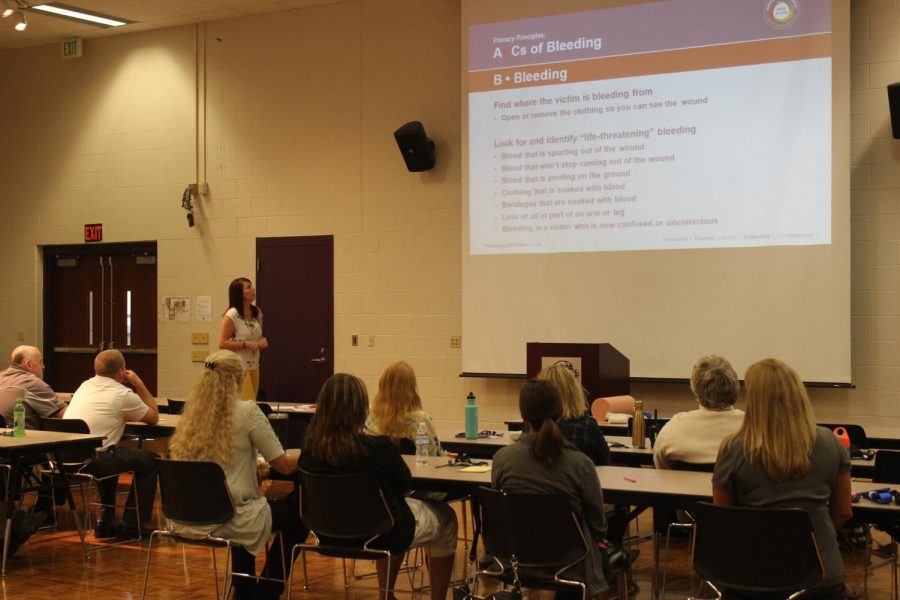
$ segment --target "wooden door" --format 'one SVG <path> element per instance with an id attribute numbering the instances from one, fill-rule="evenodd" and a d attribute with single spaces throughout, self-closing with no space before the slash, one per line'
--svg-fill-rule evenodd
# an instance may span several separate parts
<path id="1" fill-rule="evenodd" d="M 44 248 L 44 354 L 47 365 L 45 379 L 56 391 L 73 392 L 84 380 L 93 376 L 93 358 L 101 349 L 116 348 L 124 353 L 127 366 L 139 374 L 151 392 L 155 395 L 157 382 L 156 263 L 156 243 L 50 246 Z"/>
<path id="2" fill-rule="evenodd" d="M 309 237 L 261 238 L 257 240 L 257 301 L 264 314 L 263 330 L 270 347 L 261 354 L 260 388 L 259 399 L 271 402 L 313 402 L 326 379 L 333 374 L 333 317 L 333 236 L 307 236 Z"/>

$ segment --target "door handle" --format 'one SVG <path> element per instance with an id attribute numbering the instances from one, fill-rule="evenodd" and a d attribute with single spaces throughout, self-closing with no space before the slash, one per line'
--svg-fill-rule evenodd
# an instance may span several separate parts
<path id="1" fill-rule="evenodd" d="M 310 362 L 315 363 L 322 363 L 326 362 L 327 359 L 324 357 L 318 357 L 320 358 L 316 358 L 310 359 Z"/>

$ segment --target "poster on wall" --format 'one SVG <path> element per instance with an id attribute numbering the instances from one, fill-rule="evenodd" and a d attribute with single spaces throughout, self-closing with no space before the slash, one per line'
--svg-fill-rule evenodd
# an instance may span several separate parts
<path id="1" fill-rule="evenodd" d="M 198 295 L 196 298 L 196 314 L 195 318 L 197 322 L 211 322 L 212 306 L 212 297 L 209 295 Z"/>
<path id="2" fill-rule="evenodd" d="M 160 304 L 160 321 L 167 322 L 190 322 L 190 298 L 187 296 L 162 296 Z"/>

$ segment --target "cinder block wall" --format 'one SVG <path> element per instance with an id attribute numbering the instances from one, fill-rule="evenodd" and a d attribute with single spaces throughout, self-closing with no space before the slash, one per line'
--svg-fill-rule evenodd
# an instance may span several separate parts
<path id="1" fill-rule="evenodd" d="M 518 381 L 460 379 L 460 350 L 449 348 L 449 336 L 460 334 L 460 11 L 457 0 L 357 0 L 309 8 L 152 32 L 86 41 L 83 59 L 62 61 L 55 46 L 0 52 L 0 106 L 16 109 L 0 111 L 0 247 L 6 284 L 0 287 L 0 348 L 12 348 L 20 330 L 32 344 L 42 339 L 40 246 L 81 242 L 83 223 L 104 222 L 105 241 L 157 240 L 159 295 L 213 295 L 213 315 L 224 312 L 226 285 L 234 276 L 252 274 L 256 236 L 335 235 L 335 368 L 362 376 L 373 391 L 382 368 L 394 360 L 404 358 L 416 367 L 426 408 L 440 421 L 457 426 L 462 421 L 464 400 L 470 389 L 479 396 L 483 426 L 496 428 L 517 415 Z M 900 11 L 895 0 L 853 1 L 851 90 L 853 357 L 854 390 L 811 390 L 818 414 L 900 427 L 900 146 L 890 138 L 885 84 L 900 80 Z M 219 323 L 160 323 L 159 328 L 159 395 L 185 396 L 200 367 L 190 362 L 190 332 L 207 330 L 214 341 Z M 210 184 L 210 196 L 196 209 L 197 228 L 187 229 L 179 200 L 185 184 L 196 180 L 194 37 L 206 47 L 205 160 L 200 169 Z M 394 144 L 391 131 L 412 118 L 423 121 L 437 145 L 438 167 L 425 174 L 407 173 Z M 664 415 L 694 406 L 687 385 L 640 384 L 632 391 Z M 352 334 L 377 337 L 375 347 L 349 345 Z"/>

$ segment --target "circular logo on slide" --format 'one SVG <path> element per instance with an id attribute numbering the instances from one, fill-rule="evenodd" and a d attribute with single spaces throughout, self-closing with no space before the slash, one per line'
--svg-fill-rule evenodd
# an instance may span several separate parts
<path id="1" fill-rule="evenodd" d="M 786 27 L 792 23 L 796 16 L 797 12 L 797 4 L 796 0 L 770 0 L 766 8 L 766 13 L 769 23 L 773 26 L 780 28 Z"/>

